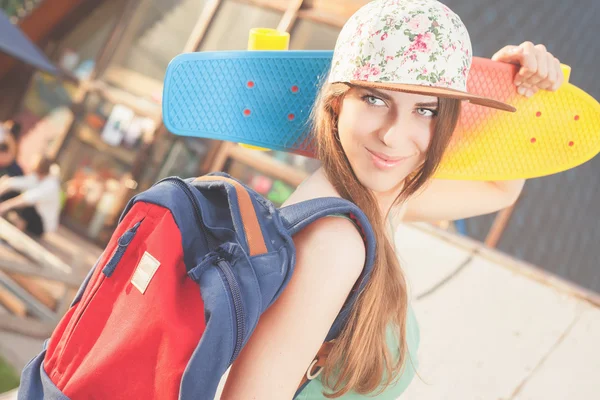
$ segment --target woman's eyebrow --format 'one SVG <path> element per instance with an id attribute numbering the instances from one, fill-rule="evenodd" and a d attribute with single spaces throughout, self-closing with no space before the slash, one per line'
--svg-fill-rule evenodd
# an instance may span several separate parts
<path id="1" fill-rule="evenodd" d="M 393 98 L 387 94 L 381 91 L 374 88 L 368 87 L 364 87 L 360 88 L 371 94 L 391 102 L 394 102 Z M 415 106 L 417 107 L 421 107 L 436 108 L 438 105 L 438 101 L 434 101 L 432 102 L 424 102 L 416 103 Z"/>
<path id="2" fill-rule="evenodd" d="M 420 107 L 436 107 L 438 106 L 438 102 L 436 101 L 434 102 L 430 102 L 416 103 L 415 106 Z"/>
<path id="3" fill-rule="evenodd" d="M 385 100 L 387 100 L 391 102 L 393 102 L 393 98 L 385 93 L 376 89 L 372 88 L 364 87 L 366 88 L 362 88 L 371 94 L 372 94 Z"/>

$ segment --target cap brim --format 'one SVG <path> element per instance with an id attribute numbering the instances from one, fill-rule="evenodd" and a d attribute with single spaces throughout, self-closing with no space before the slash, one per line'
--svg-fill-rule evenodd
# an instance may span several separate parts
<path id="1" fill-rule="evenodd" d="M 496 100 L 453 89 L 428 86 L 405 84 L 377 82 L 359 81 L 349 81 L 353 85 L 388 90 L 406 92 L 416 94 L 430 95 L 445 98 L 450 98 L 462 100 L 468 100 L 470 103 L 482 106 L 511 112 L 515 112 L 516 108 L 509 104 Z"/>

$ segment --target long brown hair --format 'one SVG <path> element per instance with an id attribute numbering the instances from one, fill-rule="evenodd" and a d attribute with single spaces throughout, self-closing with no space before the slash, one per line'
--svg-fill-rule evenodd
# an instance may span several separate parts
<path id="1" fill-rule="evenodd" d="M 336 341 L 325 365 L 322 382 L 333 392 L 325 396 L 332 398 L 339 397 L 351 390 L 365 395 L 379 389 L 378 394 L 399 377 L 403 369 L 407 352 L 405 333 L 408 300 L 405 279 L 393 246 L 386 234 L 384 220 L 375 197 L 372 192 L 361 184 L 354 173 L 341 145 L 337 132 L 337 123 L 341 103 L 350 86 L 338 83 L 324 85 L 321 91 L 312 115 L 318 155 L 328 179 L 342 197 L 355 203 L 367 216 L 373 228 L 376 240 L 376 256 L 370 280 L 356 302 L 345 327 Z M 403 189 L 394 204 L 398 204 L 420 189 L 434 173 L 439 164 L 457 123 L 460 110 L 460 101 L 440 98 L 433 135 L 423 165 L 408 177 Z M 395 334 L 399 342 L 400 358 L 395 360 L 386 343 L 387 330 L 391 323 L 395 330 Z"/>

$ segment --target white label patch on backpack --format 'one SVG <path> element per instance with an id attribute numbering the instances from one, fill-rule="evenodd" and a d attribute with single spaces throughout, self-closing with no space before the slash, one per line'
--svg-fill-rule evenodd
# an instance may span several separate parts
<path id="1" fill-rule="evenodd" d="M 131 282 L 143 295 L 155 273 L 160 265 L 160 262 L 150 254 L 147 252 L 145 252 L 138 264 L 131 280 Z"/>

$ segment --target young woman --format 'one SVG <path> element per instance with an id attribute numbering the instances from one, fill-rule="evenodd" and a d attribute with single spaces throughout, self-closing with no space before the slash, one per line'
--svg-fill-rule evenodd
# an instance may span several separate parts
<path id="1" fill-rule="evenodd" d="M 322 373 L 304 388 L 296 399 L 318 399 L 326 397 L 396 399 L 413 379 L 419 337 L 417 323 L 410 308 L 405 279 L 393 247 L 392 232 L 398 221 L 431 221 L 460 219 L 493 212 L 510 205 L 519 197 L 524 180 L 499 182 L 445 181 L 432 179 L 458 120 L 462 101 L 507 110 L 507 106 L 492 99 L 485 99 L 466 93 L 466 81 L 472 57 L 469 36 L 461 20 L 447 7 L 435 0 L 376 0 L 363 7 L 346 23 L 338 38 L 328 81 L 323 87 L 314 111 L 314 128 L 322 167 L 304 182 L 288 200 L 288 204 L 317 197 L 338 196 L 354 201 L 367 215 L 376 234 L 377 255 L 370 281 L 354 306 L 341 334 L 334 343 Z M 363 268 L 365 252 L 361 236 L 351 221 L 343 218 L 327 218 L 314 224 L 294 238 L 298 252 L 295 274 L 279 299 L 262 317 L 253 335 L 233 365 L 221 399 L 291 399 Z M 507 46 L 494 55 L 495 60 L 521 64 L 515 83 L 521 95 L 530 96 L 540 89 L 555 90 L 563 83 L 559 63 L 543 46 L 526 42 L 518 46 Z"/>
<path id="2" fill-rule="evenodd" d="M 32 173 L 22 176 L 11 177 L 7 175 L 0 177 L 0 216 L 4 216 L 20 229 L 36 237 L 41 237 L 44 233 L 54 231 L 58 228 L 60 211 L 60 181 L 57 173 L 52 171 L 53 161 L 45 156 L 40 156 Z"/>

